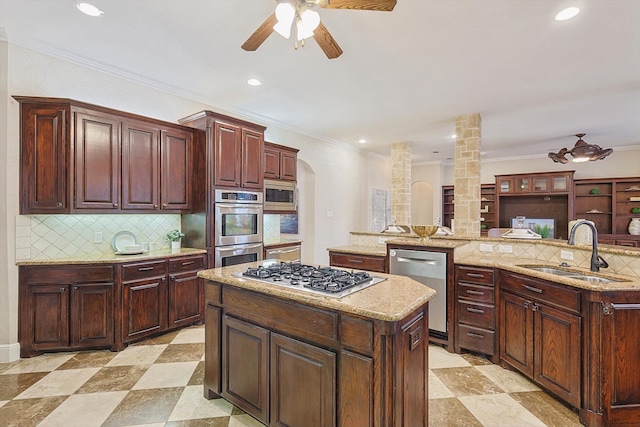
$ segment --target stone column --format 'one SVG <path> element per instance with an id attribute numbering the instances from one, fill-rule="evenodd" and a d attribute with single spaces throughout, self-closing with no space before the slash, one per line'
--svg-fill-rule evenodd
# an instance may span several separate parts
<path id="1" fill-rule="evenodd" d="M 391 151 L 392 182 L 391 185 L 391 215 L 395 220 L 394 224 L 401 225 L 411 225 L 411 155 L 408 143 L 404 142 L 392 144 Z"/>
<path id="2" fill-rule="evenodd" d="M 454 198 L 455 208 L 453 224 L 456 236 L 465 237 L 480 237 L 480 206 L 481 190 L 480 163 L 481 123 L 481 116 L 477 113 L 456 117 L 456 136 L 454 182 Z"/>

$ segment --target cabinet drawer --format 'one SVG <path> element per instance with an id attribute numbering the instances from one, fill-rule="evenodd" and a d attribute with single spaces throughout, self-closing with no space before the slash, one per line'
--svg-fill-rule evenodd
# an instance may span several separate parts
<path id="1" fill-rule="evenodd" d="M 458 301 L 458 322 L 476 326 L 482 328 L 491 329 L 495 329 L 495 310 L 494 306 L 470 303 L 462 301 Z"/>
<path id="2" fill-rule="evenodd" d="M 488 355 L 496 355 L 495 342 L 495 332 L 465 325 L 458 325 L 458 342 L 461 347 L 469 350 L 473 350 Z"/>
<path id="3" fill-rule="evenodd" d="M 491 287 L 476 285 L 465 283 L 458 283 L 458 297 L 463 299 L 492 304 L 495 302 L 495 288 Z"/>
<path id="4" fill-rule="evenodd" d="M 57 265 L 51 265 L 49 266 L 24 266 L 20 267 L 20 275 L 26 277 L 26 282 L 31 283 L 35 282 L 38 283 L 88 283 L 113 282 L 113 268 L 111 265 L 105 266 L 82 265 L 76 266 L 64 266 L 64 269 Z"/>
<path id="5" fill-rule="evenodd" d="M 160 260 L 162 261 L 146 262 L 131 264 L 127 264 L 122 267 L 122 280 L 126 282 L 139 279 L 166 275 L 166 260 Z"/>
<path id="6" fill-rule="evenodd" d="M 473 267 L 464 266 L 460 265 L 456 265 L 456 280 L 461 281 L 489 285 L 494 285 L 494 270 L 492 269 Z"/>
<path id="7" fill-rule="evenodd" d="M 330 265 L 333 266 L 363 270 L 381 272 L 385 273 L 386 257 L 370 256 L 330 252 Z"/>
<path id="8" fill-rule="evenodd" d="M 580 311 L 580 291 L 576 289 L 530 277 L 513 273 L 502 272 L 500 285 L 501 289 L 515 293 L 524 297 L 546 302 L 553 305 L 579 313 Z"/>
<path id="9" fill-rule="evenodd" d="M 177 273 L 191 271 L 198 271 L 204 269 L 204 264 L 205 260 L 203 256 L 194 256 L 190 257 L 185 257 L 173 259 L 169 259 L 169 273 Z"/>

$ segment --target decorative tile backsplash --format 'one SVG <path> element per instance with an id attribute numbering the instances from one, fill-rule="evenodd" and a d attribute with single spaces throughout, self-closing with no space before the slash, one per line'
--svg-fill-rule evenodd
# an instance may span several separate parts
<path id="1" fill-rule="evenodd" d="M 113 253 L 112 242 L 114 235 L 121 231 L 129 231 L 135 234 L 139 242 L 155 242 L 158 249 L 169 246 L 169 242 L 163 239 L 165 234 L 174 229 L 180 229 L 181 225 L 180 214 L 164 214 L 160 215 L 148 214 L 123 214 L 103 215 L 95 214 L 93 215 L 44 215 L 16 216 L 15 225 L 16 247 L 16 261 L 25 260 L 42 260 L 62 258 L 77 256 L 88 256 Z M 95 243 L 96 233 L 102 233 L 102 242 Z"/>

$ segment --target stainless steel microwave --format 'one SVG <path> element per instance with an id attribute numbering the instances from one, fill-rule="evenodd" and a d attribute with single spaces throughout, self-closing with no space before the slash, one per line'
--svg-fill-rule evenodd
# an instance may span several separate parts
<path id="1" fill-rule="evenodd" d="M 292 181 L 264 180 L 264 211 L 285 211 L 292 212 L 297 210 L 297 193 L 296 182 Z"/>

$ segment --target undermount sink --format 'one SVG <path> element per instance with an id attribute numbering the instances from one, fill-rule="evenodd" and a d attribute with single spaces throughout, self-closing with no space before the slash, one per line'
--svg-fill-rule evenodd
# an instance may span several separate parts
<path id="1" fill-rule="evenodd" d="M 598 283 L 619 282 L 623 280 L 618 280 L 585 274 L 573 271 L 566 270 L 552 267 L 542 266 L 531 266 L 523 265 L 519 267 L 521 267 L 545 273 L 573 279 L 581 280 Z"/>

